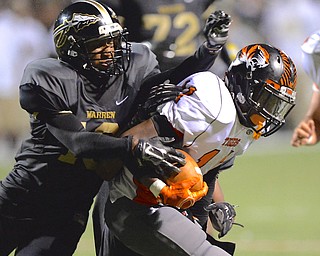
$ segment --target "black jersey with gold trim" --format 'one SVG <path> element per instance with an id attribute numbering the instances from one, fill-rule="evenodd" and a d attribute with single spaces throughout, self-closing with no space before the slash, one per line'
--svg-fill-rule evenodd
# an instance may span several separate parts
<path id="1" fill-rule="evenodd" d="M 67 64 L 55 59 L 47 59 L 37 60 L 29 64 L 25 69 L 20 88 L 21 93 L 20 98 L 21 106 L 30 113 L 31 137 L 23 142 L 21 148 L 16 156 L 16 163 L 13 169 L 0 184 L 4 188 L 0 190 L 0 205 L 1 213 L 16 218 L 31 218 L 43 216 L 58 216 L 72 214 L 75 209 L 79 210 L 88 211 L 102 181 L 96 174 L 90 171 L 94 166 L 94 159 L 75 157 L 66 147 L 49 132 L 46 121 L 46 117 L 64 113 L 71 113 L 81 121 L 85 130 L 93 132 L 102 132 L 113 136 L 121 126 L 125 124 L 135 99 L 139 91 L 143 80 L 152 75 L 159 72 L 155 56 L 145 45 L 132 43 L 131 61 L 127 63 L 127 69 L 125 73 L 118 77 L 111 78 L 98 86 L 90 81 Z M 37 95 L 34 101 L 24 95 Z"/>

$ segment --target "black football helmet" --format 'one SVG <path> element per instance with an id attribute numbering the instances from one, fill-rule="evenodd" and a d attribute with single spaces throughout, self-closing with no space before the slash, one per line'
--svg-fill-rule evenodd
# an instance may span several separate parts
<path id="1" fill-rule="evenodd" d="M 254 130 L 258 134 L 265 137 L 270 135 L 279 129 L 285 123 L 285 119 L 288 114 L 295 105 L 296 91 L 296 68 L 292 60 L 282 51 L 272 46 L 264 44 L 254 44 L 245 47 L 238 52 L 235 59 L 228 68 L 225 78 L 226 85 L 231 93 L 234 101 L 241 124 Z"/>
<path id="2" fill-rule="evenodd" d="M 127 33 L 121 26 L 114 11 L 107 6 L 92 0 L 82 0 L 74 3 L 62 10 L 55 21 L 53 34 L 56 51 L 60 59 L 70 64 L 76 68 L 82 70 L 89 70 L 97 72 L 101 75 L 106 75 L 111 76 L 121 74 L 125 69 L 125 58 L 129 60 L 131 48 L 126 39 Z M 92 53 L 96 49 L 100 51 Z"/>

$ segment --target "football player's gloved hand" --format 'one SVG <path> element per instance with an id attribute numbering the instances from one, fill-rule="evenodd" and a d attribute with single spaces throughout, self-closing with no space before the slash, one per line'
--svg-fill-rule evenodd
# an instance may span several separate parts
<path id="1" fill-rule="evenodd" d="M 219 232 L 218 237 L 220 238 L 224 236 L 229 232 L 233 225 L 236 214 L 234 207 L 230 204 L 226 202 L 216 202 L 218 203 L 213 203 L 205 207 L 205 211 L 209 211 L 209 217 L 214 228 L 216 230 Z"/>
<path id="2" fill-rule="evenodd" d="M 190 189 L 200 180 L 194 177 L 192 179 L 188 179 L 177 182 L 173 184 L 169 185 L 160 180 L 155 181 L 149 188 L 154 195 L 159 198 L 161 203 L 183 209 L 186 209 L 194 205 L 194 203 L 200 199 L 208 193 L 208 186 L 204 181 L 201 189 L 195 191 Z"/>
<path id="3" fill-rule="evenodd" d="M 166 146 L 165 145 L 173 142 L 174 138 L 160 137 L 155 137 L 148 140 L 144 140 L 140 139 L 138 143 L 133 150 L 133 154 L 135 158 L 140 166 L 150 166 L 154 168 L 159 175 L 170 176 L 179 173 L 180 171 L 179 167 L 186 164 L 185 157 L 183 154 L 172 147 Z"/>
<path id="4" fill-rule="evenodd" d="M 171 84 L 166 81 L 162 84 L 158 84 L 151 87 L 150 91 L 146 96 L 144 103 L 140 104 L 138 107 L 137 113 L 134 116 L 131 121 L 131 126 L 133 126 L 149 118 L 154 114 L 156 113 L 157 109 L 158 106 L 167 102 L 176 100 L 180 93 L 182 92 L 183 88 L 175 85 L 176 84 Z"/>
<path id="5" fill-rule="evenodd" d="M 210 14 L 206 21 L 206 23 L 203 30 L 204 36 L 205 36 L 207 40 L 208 48 L 212 49 L 215 51 L 222 49 L 228 38 L 228 33 L 231 22 L 231 16 L 227 14 L 223 11 L 222 10 L 218 10 L 213 13 Z"/>
<path id="6" fill-rule="evenodd" d="M 177 97 L 182 91 L 182 87 L 178 86 L 174 85 L 176 84 L 162 83 L 164 84 L 157 85 L 152 87 L 150 91 L 149 95 L 143 107 L 147 113 L 151 114 L 155 112 L 156 112 L 158 106 L 165 103 L 170 101 L 174 101 Z"/>

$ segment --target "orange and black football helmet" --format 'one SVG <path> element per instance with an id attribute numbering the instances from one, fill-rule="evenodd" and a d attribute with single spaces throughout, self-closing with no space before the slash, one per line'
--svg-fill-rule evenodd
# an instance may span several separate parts
<path id="1" fill-rule="evenodd" d="M 58 16 L 55 22 L 53 31 L 55 48 L 59 58 L 68 63 L 79 70 L 89 70 L 97 72 L 101 75 L 106 75 L 111 76 L 121 74 L 125 69 L 124 59 L 129 60 L 130 52 L 130 45 L 127 41 L 127 32 L 121 26 L 114 11 L 107 6 L 95 1 L 89 0 L 82 0 L 74 3 L 65 8 Z M 108 52 L 104 46 L 112 45 L 112 51 Z M 102 49 L 100 52 L 93 54 L 92 51 L 97 48 Z M 94 64 L 96 62 L 101 63 L 98 66 Z"/>
<path id="2" fill-rule="evenodd" d="M 226 85 L 231 93 L 234 101 L 241 124 L 252 129 L 261 136 L 269 136 L 280 128 L 285 122 L 285 118 L 294 106 L 296 97 L 296 82 L 297 78 L 295 65 L 289 56 L 282 51 L 270 45 L 264 44 L 253 44 L 243 48 L 237 53 L 236 57 L 227 70 L 225 78 Z"/>

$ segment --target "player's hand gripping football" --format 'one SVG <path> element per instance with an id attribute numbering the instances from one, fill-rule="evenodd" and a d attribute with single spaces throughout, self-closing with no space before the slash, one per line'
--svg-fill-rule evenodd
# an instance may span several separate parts
<path id="1" fill-rule="evenodd" d="M 233 205 L 230 204 L 226 202 L 216 202 L 218 203 L 213 203 L 205 207 L 205 211 L 209 211 L 209 217 L 213 226 L 213 228 L 219 232 L 218 237 L 220 238 L 226 235 L 231 229 L 234 224 L 244 227 L 242 225 L 234 222 L 236 214 L 236 212 Z"/>
<path id="2" fill-rule="evenodd" d="M 180 173 L 180 167 L 186 164 L 185 157 L 183 154 L 172 147 L 167 146 L 163 145 L 170 143 L 175 139 L 170 138 L 160 137 L 155 137 L 147 140 L 140 139 L 137 144 L 133 150 L 133 154 L 137 161 L 140 166 L 152 166 L 159 175 L 165 176 L 169 176 Z"/>
<path id="3" fill-rule="evenodd" d="M 207 184 L 203 181 L 203 177 L 201 171 L 196 162 L 187 152 L 178 149 L 178 151 L 185 155 L 186 164 L 180 168 L 180 173 L 169 177 L 163 177 L 163 181 L 159 179 L 152 183 L 149 188 L 153 195 L 159 199 L 158 201 L 164 204 L 172 206 L 179 208 L 184 209 L 191 207 L 197 201 L 207 194 L 208 188 Z"/>
<path id="4" fill-rule="evenodd" d="M 190 189 L 198 182 L 197 178 L 192 180 L 186 180 L 175 183 L 171 185 L 167 185 L 163 187 L 163 188 L 160 192 L 160 197 L 163 204 L 174 206 L 181 209 L 186 209 L 194 205 L 195 202 L 199 200 L 208 193 L 208 189 L 207 185 L 204 181 L 202 187 L 198 190 L 194 190 Z"/>
<path id="5" fill-rule="evenodd" d="M 228 37 L 229 28 L 231 23 L 231 16 L 227 14 L 223 11 L 222 10 L 218 10 L 213 13 L 210 14 L 206 21 L 203 31 L 205 37 L 206 37 L 208 45 L 209 48 L 215 50 L 213 51 L 217 51 L 221 49 L 227 41 Z"/>

